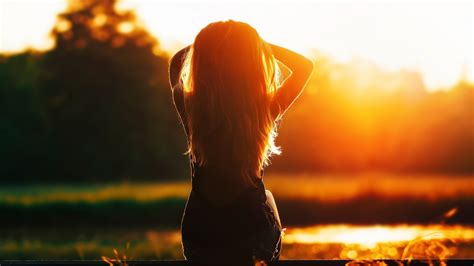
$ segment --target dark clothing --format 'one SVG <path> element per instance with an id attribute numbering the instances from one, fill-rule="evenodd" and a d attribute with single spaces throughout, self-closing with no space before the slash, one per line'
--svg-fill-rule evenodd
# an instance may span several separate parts
<path id="1" fill-rule="evenodd" d="M 192 188 L 182 220 L 182 243 L 185 257 L 191 261 L 209 264 L 213 262 L 227 262 L 252 263 L 254 257 L 268 261 L 278 259 L 280 254 L 281 246 L 281 229 L 270 206 L 267 204 L 264 183 L 259 179 L 258 187 L 246 190 L 231 203 L 224 206 L 217 206 L 208 200 L 205 195 L 201 194 L 196 185 Z M 193 184 L 201 177 L 198 170 L 193 178 Z"/>
<path id="2" fill-rule="evenodd" d="M 192 181 L 192 189 L 187 202 L 181 225 L 183 253 L 186 259 L 194 263 L 211 264 L 225 264 L 234 263 L 238 265 L 253 265 L 254 258 L 268 261 L 278 259 L 280 255 L 282 234 L 282 230 L 271 207 L 267 202 L 264 183 L 261 178 L 255 177 L 256 187 L 246 189 L 230 203 L 223 206 L 217 205 L 208 198 L 200 187 L 200 180 L 208 178 L 209 172 L 191 163 Z M 187 134 L 187 119 L 184 107 L 184 96 L 181 87 L 175 87 L 173 91 L 173 100 Z"/>

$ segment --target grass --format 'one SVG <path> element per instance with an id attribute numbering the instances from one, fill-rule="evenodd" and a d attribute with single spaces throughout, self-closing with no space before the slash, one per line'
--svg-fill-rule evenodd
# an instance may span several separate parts
<path id="1" fill-rule="evenodd" d="M 402 176 L 398 175 L 378 173 L 368 173 L 357 175 L 315 175 L 304 174 L 296 175 L 285 175 L 277 174 L 271 175 L 265 179 L 266 186 L 272 190 L 273 194 L 283 199 L 291 199 L 314 200 L 322 202 L 329 202 L 346 201 L 358 198 L 370 196 L 392 199 L 408 198 L 433 201 L 446 199 L 474 197 L 474 176 L 434 175 L 416 175 L 412 176 L 406 175 Z"/>
<path id="2" fill-rule="evenodd" d="M 76 228 L 76 230 L 39 229 L 17 230 L 10 231 L 6 237 L 5 232 L 1 232 L 0 251 L 0 257 L 5 260 L 10 259 L 47 259 L 52 260 L 56 259 L 79 260 L 98 260 L 103 256 L 114 258 L 114 248 L 121 254 L 126 254 L 129 259 L 147 260 L 158 259 L 183 259 L 181 247 L 179 230 L 165 230 L 157 228 L 131 228 L 122 227 L 118 228 Z M 376 259 L 385 258 L 400 259 L 405 248 L 408 244 L 407 240 L 399 242 L 392 242 L 380 243 L 370 247 L 359 244 L 348 244 L 332 242 L 323 243 L 319 242 L 309 244 L 284 242 L 282 250 L 282 259 Z M 459 258 L 474 257 L 474 241 L 459 241 L 454 244 L 446 244 L 449 249 L 455 248 L 454 257 Z"/>
<path id="3" fill-rule="evenodd" d="M 265 184 L 274 194 L 282 216 L 287 223 L 298 225 L 304 224 L 341 222 L 368 223 L 380 222 L 387 223 L 414 222 L 426 223 L 437 219 L 436 215 L 458 206 L 461 212 L 454 218 L 456 222 L 471 223 L 474 211 L 470 206 L 474 205 L 474 177 L 456 176 L 430 176 L 402 177 L 383 174 L 366 175 L 350 176 L 266 175 Z M 178 228 L 190 187 L 190 182 L 177 182 L 133 183 L 81 184 L 6 186 L 0 186 L 0 212 L 5 219 L 0 219 L 0 226 L 35 226 L 71 224 L 84 225 L 121 225 L 125 224 L 174 226 Z"/>
<path id="4" fill-rule="evenodd" d="M 101 256 L 114 257 L 113 249 L 117 249 L 121 253 L 126 253 L 127 257 L 138 259 L 182 259 L 181 246 L 179 240 L 179 234 L 176 230 L 172 231 L 154 230 L 132 230 L 124 228 L 116 228 L 112 229 L 102 228 L 83 228 L 80 230 L 55 230 L 51 229 L 19 231 L 10 232 L 10 237 L 4 236 L 0 242 L 0 257 L 5 260 L 10 259 L 47 259 L 52 260 L 56 259 L 81 260 L 100 260 Z M 126 245 L 129 243 L 130 247 L 127 251 Z"/>
<path id="5" fill-rule="evenodd" d="M 111 201 L 132 201 L 143 202 L 156 201 L 168 198 L 186 198 L 190 190 L 190 185 L 186 182 L 156 182 L 154 183 L 117 183 L 95 184 L 72 184 L 54 185 L 44 184 L 24 186 L 4 186 L 0 187 L 0 203 L 28 205 L 37 204 L 42 204 L 54 202 L 80 202 L 93 203 Z"/>
<path id="6" fill-rule="evenodd" d="M 315 200 L 323 202 L 336 201 L 345 201 L 355 198 L 371 195 L 387 198 L 416 198 L 430 200 L 446 199 L 460 197 L 474 197 L 474 176 L 436 176 L 432 175 L 420 176 L 401 176 L 384 174 L 345 175 L 293 175 L 271 174 L 265 178 L 265 185 L 280 199 L 288 199 Z M 189 181 L 178 181 L 180 182 L 116 183 L 92 184 L 66 184 L 8 185 L 0 185 L 0 203 L 5 203 L 27 205 L 54 202 L 87 202 L 91 203 L 109 201 L 124 201 L 131 200 L 139 202 L 157 201 L 168 198 L 187 198 L 191 188 Z"/>
<path id="7" fill-rule="evenodd" d="M 113 248 L 123 252 L 126 244 L 130 243 L 130 252 L 127 257 L 138 259 L 182 259 L 179 238 L 179 227 L 186 200 L 190 189 L 190 183 L 178 182 L 84 184 L 45 184 L 22 186 L 0 186 L 0 258 L 5 259 L 98 259 L 102 256 L 114 257 Z M 275 196 L 282 220 L 286 226 L 340 223 L 365 224 L 382 223 L 438 223 L 441 215 L 455 206 L 459 211 L 450 221 L 456 223 L 472 224 L 474 213 L 474 184 L 472 176 L 418 176 L 414 178 L 375 174 L 373 175 L 349 176 L 267 175 L 265 183 Z M 283 257 L 303 259 L 322 258 L 330 259 L 354 255 L 347 247 L 336 243 L 318 244 L 307 244 L 289 243 L 284 246 Z M 460 243 L 458 255 L 473 256 L 472 243 Z M 393 247 L 390 253 L 400 255 L 399 247 Z M 365 254 L 363 249 L 356 249 L 360 256 Z"/>
<path id="8" fill-rule="evenodd" d="M 460 212 L 452 220 L 458 223 L 471 223 L 474 216 L 474 184 L 472 177 L 455 177 L 424 176 L 412 178 L 403 178 L 385 175 L 369 175 L 349 177 L 345 176 L 290 176 L 272 175 L 265 179 L 266 185 L 274 194 L 283 220 L 289 225 L 308 225 L 316 223 L 399 223 L 403 222 L 418 223 L 436 222 L 437 215 L 457 206 Z M 190 188 L 189 182 L 158 182 L 154 183 L 115 183 L 86 185 L 68 184 L 58 185 L 4 186 L 0 187 L 0 211 L 4 219 L 0 219 L 0 226 L 12 228 L 17 227 L 54 226 L 58 227 L 74 225 L 81 226 L 120 226 L 124 225 L 141 226 L 159 226 L 178 228 Z"/>

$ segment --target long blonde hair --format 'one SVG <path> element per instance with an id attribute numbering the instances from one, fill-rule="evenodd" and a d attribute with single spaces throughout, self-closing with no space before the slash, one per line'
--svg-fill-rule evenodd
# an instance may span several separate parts
<path id="1" fill-rule="evenodd" d="M 259 35 L 256 30 L 246 23 L 229 20 L 211 23 L 199 32 L 185 59 L 181 73 L 181 80 L 185 94 L 185 103 L 188 120 L 188 147 L 187 154 L 191 155 L 192 161 L 200 166 L 220 164 L 225 157 L 228 167 L 237 168 L 246 183 L 253 184 L 252 180 L 255 176 L 260 177 L 260 170 L 269 164 L 270 155 L 281 153 L 280 148 L 275 145 L 277 119 L 270 113 L 270 105 L 271 99 L 278 87 L 279 73 L 277 62 L 269 46 Z"/>

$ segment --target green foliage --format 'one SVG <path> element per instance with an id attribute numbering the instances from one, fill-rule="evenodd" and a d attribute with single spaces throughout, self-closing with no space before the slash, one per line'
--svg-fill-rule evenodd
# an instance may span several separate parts
<path id="1" fill-rule="evenodd" d="M 29 52 L 18 55 L 2 58 L 0 62 L 0 157 L 2 164 L 0 171 L 0 175 L 3 179 L 16 178 L 22 179 L 34 173 L 29 171 L 33 169 L 39 178 L 47 171 L 46 159 L 51 155 L 49 151 L 50 145 L 46 120 L 40 104 L 38 89 L 38 78 L 40 71 L 38 64 L 40 57 Z"/>
<path id="2" fill-rule="evenodd" d="M 183 154 L 186 143 L 184 133 L 177 119 L 167 79 L 168 57 L 159 47 L 159 43 L 137 21 L 132 11 L 118 11 L 115 7 L 116 0 L 71 1 L 68 10 L 60 15 L 51 33 L 55 43 L 54 49 L 40 54 L 29 52 L 0 58 L 0 177 L 0 181 L 66 181 L 149 180 L 189 177 L 187 159 Z M 269 170 L 285 172 L 353 172 L 374 171 L 408 173 L 421 173 L 472 174 L 474 158 L 473 85 L 463 80 L 450 90 L 431 93 L 426 91 L 420 74 L 410 71 L 387 72 L 370 63 L 357 61 L 347 64 L 337 64 L 325 56 L 318 56 L 314 74 L 309 86 L 284 118 L 277 142 L 282 148 L 283 156 L 276 156 Z"/>
<path id="3" fill-rule="evenodd" d="M 2 108 L 6 109 L 1 121 L 3 150 L 2 157 L 9 167 L 1 172 L 2 179 L 19 181 L 24 178 L 37 178 L 78 180 L 147 179 L 184 177 L 186 173 L 186 158 L 180 154 L 185 150 L 185 141 L 175 113 L 167 80 L 167 56 L 157 56 L 158 43 L 150 34 L 137 24 L 133 12 L 118 12 L 115 8 L 115 0 L 71 1 L 69 11 L 59 15 L 58 23 L 52 33 L 56 44 L 54 49 L 36 58 L 26 54 L 7 58 L 1 66 L 0 75 L 7 76 L 2 81 Z"/>

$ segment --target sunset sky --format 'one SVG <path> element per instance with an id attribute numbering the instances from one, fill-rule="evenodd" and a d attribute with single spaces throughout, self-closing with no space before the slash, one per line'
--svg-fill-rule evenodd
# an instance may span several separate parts
<path id="1" fill-rule="evenodd" d="M 317 49 L 344 63 L 354 57 L 366 58 L 390 70 L 405 68 L 421 71 L 430 90 L 452 85 L 463 75 L 469 79 L 474 80 L 473 64 L 474 60 L 474 4 L 470 1 L 435 1 L 431 4 L 426 1 L 312 1 L 197 1 L 123 0 L 119 7 L 135 9 L 140 19 L 154 35 L 160 39 L 163 48 L 172 52 L 191 42 L 200 29 L 209 23 L 218 20 L 233 19 L 247 22 L 255 27 L 265 40 L 280 44 L 304 53 L 311 56 L 311 49 Z M 51 47 L 52 43 L 48 37 L 48 33 L 55 21 L 55 15 L 66 7 L 66 0 L 0 0 L 0 52 L 17 52 L 29 47 L 44 49 Z"/>

